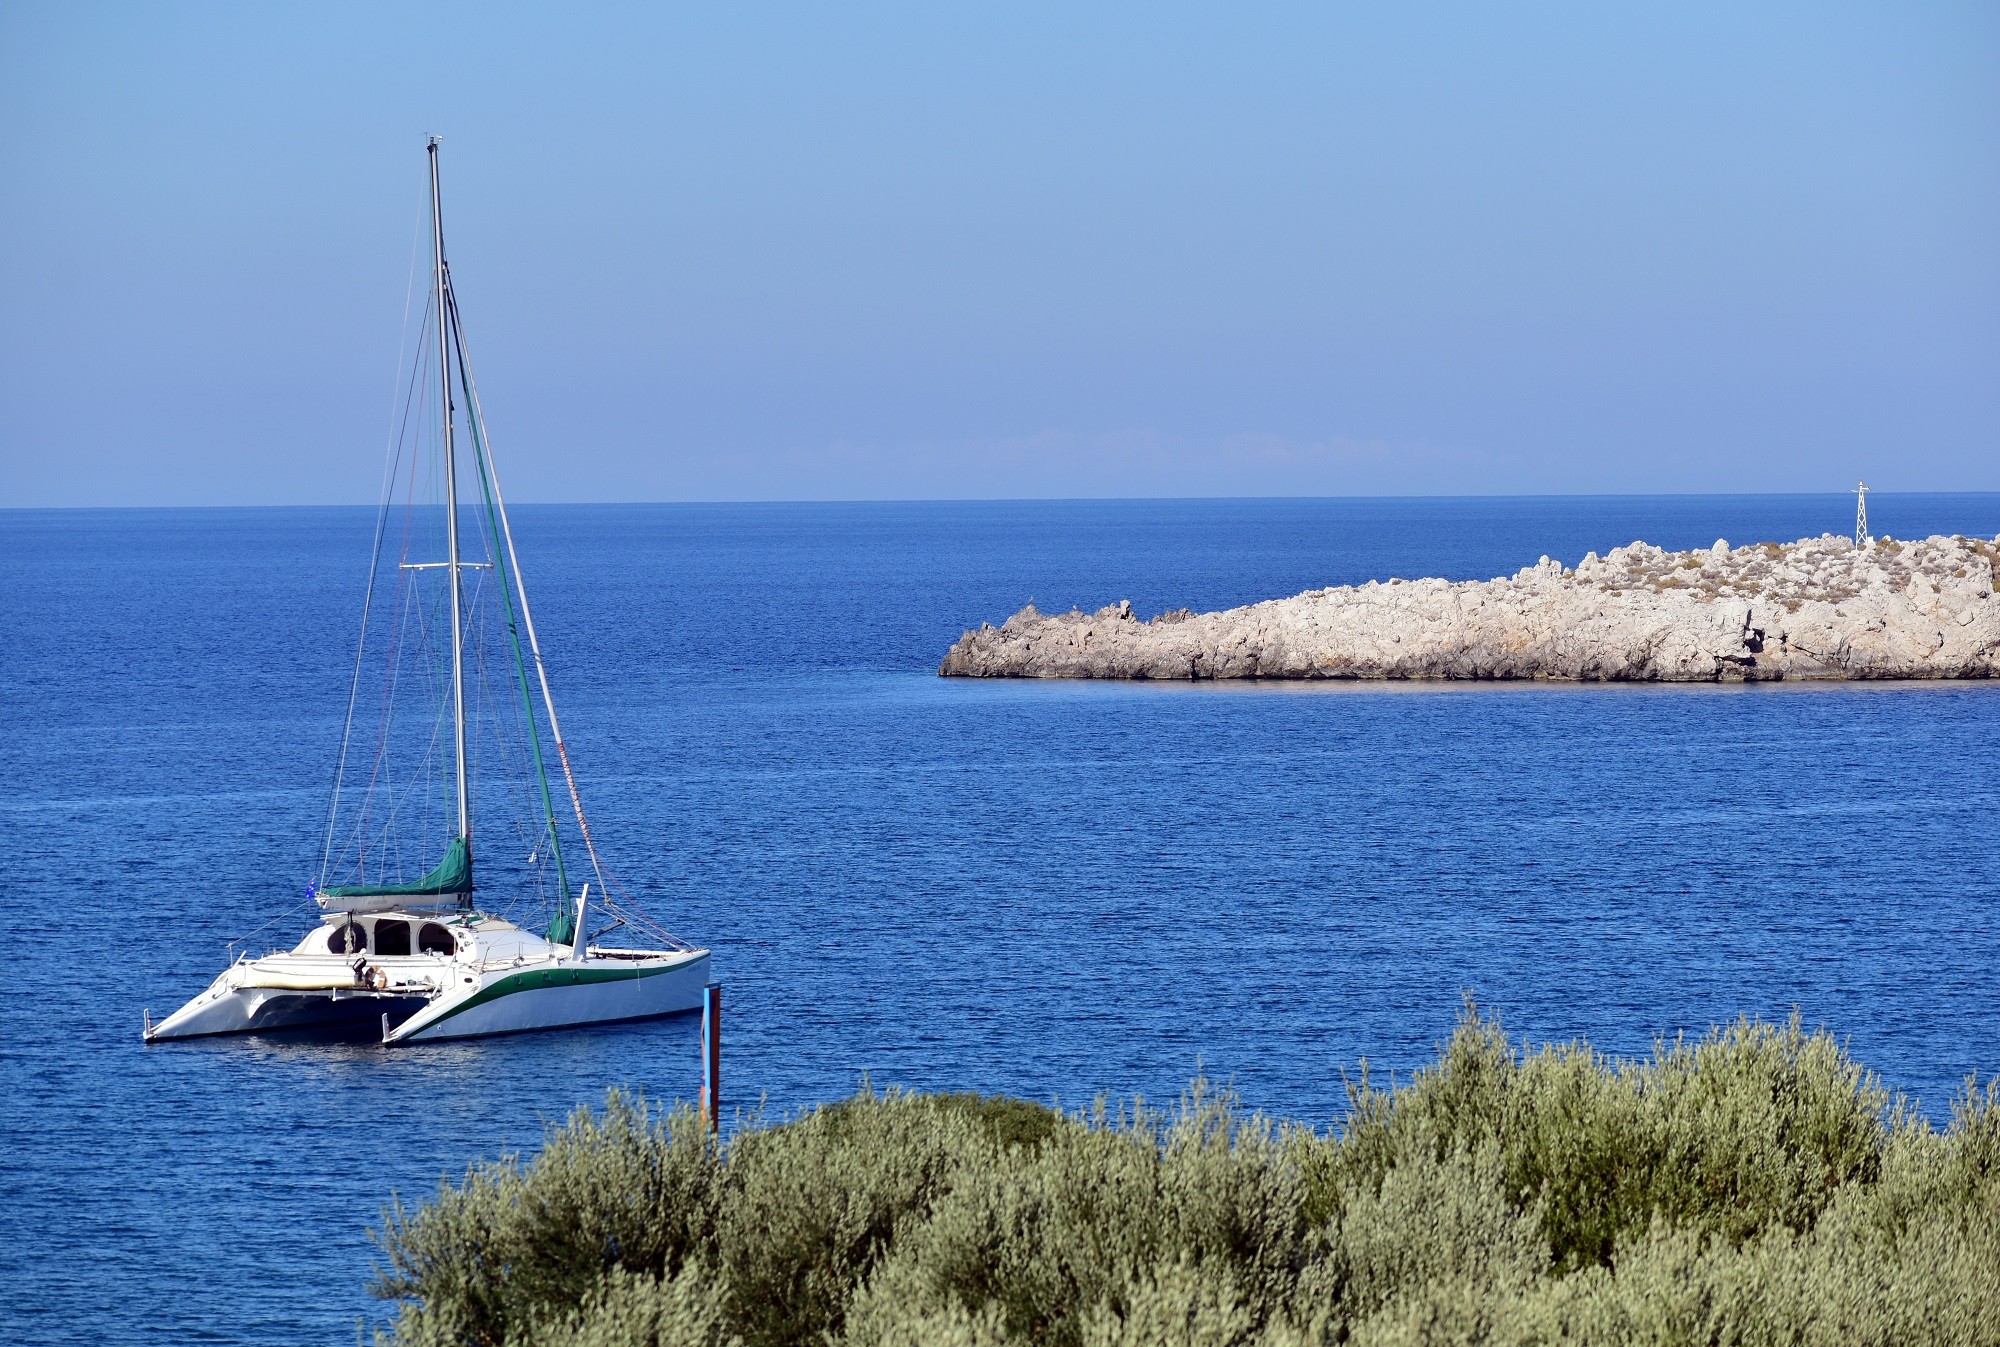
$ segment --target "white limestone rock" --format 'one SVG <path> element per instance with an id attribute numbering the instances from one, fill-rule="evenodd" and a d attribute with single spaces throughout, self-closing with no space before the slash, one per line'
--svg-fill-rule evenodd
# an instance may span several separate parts
<path id="1" fill-rule="evenodd" d="M 1915 542 L 1882 538 L 1859 550 L 1845 537 L 1824 536 L 1791 543 L 1667 552 L 1642 542 L 1587 555 L 1572 572 L 1548 556 L 1510 577 L 1458 584 L 1435 578 L 1328 588 L 1211 614 L 1176 610 L 1143 622 L 1126 600 L 1093 613 L 1041 614 L 1030 604 L 1001 624 L 967 631 L 946 655 L 939 673 L 949 676 L 1169 679 L 1550 679 L 1586 681 L 1719 681 L 1815 678 L 1987 678 L 2000 671 L 2000 603 L 1992 592 L 2000 541 L 1937 536 Z"/>

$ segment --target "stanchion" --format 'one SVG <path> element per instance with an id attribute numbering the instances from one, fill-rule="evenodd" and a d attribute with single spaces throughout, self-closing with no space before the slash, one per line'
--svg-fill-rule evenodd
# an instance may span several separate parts
<path id="1" fill-rule="evenodd" d="M 704 987 L 702 1032 L 703 1080 L 700 1099 L 700 1113 L 710 1129 L 719 1133 L 720 1105 L 721 983 L 712 981 Z"/>

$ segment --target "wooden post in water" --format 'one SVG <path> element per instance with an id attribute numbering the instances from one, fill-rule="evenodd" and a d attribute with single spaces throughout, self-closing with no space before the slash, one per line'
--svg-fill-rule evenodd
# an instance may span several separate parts
<path id="1" fill-rule="evenodd" d="M 721 986 L 719 982 L 710 982 L 704 987 L 702 1033 L 703 1079 L 700 1101 L 701 1115 L 712 1131 L 719 1133 L 720 1103 Z"/>

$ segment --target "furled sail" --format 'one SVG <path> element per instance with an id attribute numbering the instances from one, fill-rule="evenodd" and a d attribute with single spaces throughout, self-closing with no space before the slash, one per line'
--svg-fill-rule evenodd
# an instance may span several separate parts
<path id="1" fill-rule="evenodd" d="M 321 896 L 329 899 L 358 898 L 449 896 L 469 893 L 474 889 L 471 856 L 466 839 L 462 836 L 453 839 L 443 858 L 435 868 L 413 883 L 330 887 L 320 890 Z"/>

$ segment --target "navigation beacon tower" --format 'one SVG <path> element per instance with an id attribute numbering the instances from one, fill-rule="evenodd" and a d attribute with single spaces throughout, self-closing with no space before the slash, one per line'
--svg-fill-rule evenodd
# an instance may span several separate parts
<path id="1" fill-rule="evenodd" d="M 1857 510 L 1854 537 L 1856 547 L 1868 547 L 1871 541 L 1867 519 L 1865 499 L 1868 489 L 1864 480 L 1857 484 Z"/>

